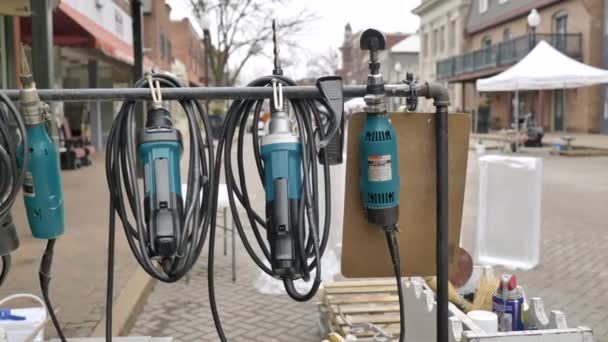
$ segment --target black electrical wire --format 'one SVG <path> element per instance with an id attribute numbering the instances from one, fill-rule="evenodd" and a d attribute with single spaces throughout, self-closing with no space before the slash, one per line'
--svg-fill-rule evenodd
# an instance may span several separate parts
<path id="1" fill-rule="evenodd" d="M 318 103 L 330 112 L 327 103 L 300 99 L 290 99 L 289 103 L 294 113 L 297 129 L 302 147 L 302 196 L 299 202 L 297 254 L 302 266 L 300 270 L 301 278 L 308 282 L 311 278 L 311 272 L 316 271 L 310 290 L 303 294 L 299 293 L 294 286 L 295 279 L 284 279 L 284 287 L 289 296 L 297 301 L 305 301 L 311 299 L 316 293 L 321 283 L 321 258 L 328 243 L 331 209 L 331 189 L 328 158 L 325 150 L 322 156 L 324 179 L 325 212 L 322 232 L 320 228 L 318 171 L 317 156 L 320 146 L 315 137 L 314 127 L 316 127 L 318 141 L 323 141 L 328 132 L 336 130 L 323 124 L 328 121 L 317 108 Z M 223 155 L 225 178 L 229 200 L 235 226 L 245 249 L 257 266 L 267 274 L 276 277 L 264 261 L 270 263 L 270 254 L 269 247 L 262 234 L 268 229 L 264 215 L 256 212 L 252 205 L 247 186 L 253 181 L 245 176 L 246 167 L 244 159 L 245 133 L 248 120 L 253 115 L 252 142 L 255 162 L 260 183 L 264 184 L 264 167 L 260 149 L 259 138 L 257 129 L 264 100 L 236 100 L 231 105 L 225 118 L 218 144 L 214 174 L 216 180 L 220 177 Z M 215 325 L 221 341 L 227 341 L 220 319 L 215 296 L 214 279 L 214 256 L 216 219 L 214 215 L 211 222 L 210 233 L 208 267 L 208 280 L 210 304 Z M 260 78 L 247 85 L 251 87 L 270 87 L 274 79 L 285 86 L 295 86 L 295 82 L 283 76 L 274 75 Z M 252 233 L 262 254 L 256 253 L 238 215 L 237 201 L 245 209 Z M 233 165 L 233 140 L 238 129 L 236 155 L 237 165 L 236 174 Z M 219 184 L 213 184 L 213 198 L 217 197 Z M 214 203 L 214 212 L 218 203 Z"/>
<path id="2" fill-rule="evenodd" d="M 12 102 L 4 92 L 0 92 L 0 223 L 6 218 L 21 188 L 25 174 L 26 167 L 29 157 L 29 152 L 28 143 L 26 137 L 26 128 L 18 111 Z M 10 269 L 11 261 L 11 256 L 8 254 L 2 256 L 2 270 L 0 274 L 0 287 L 5 280 Z"/>
<path id="3" fill-rule="evenodd" d="M 200 102 L 192 99 L 183 99 L 179 102 L 188 120 L 189 134 L 189 155 L 187 177 L 187 193 L 184 200 L 180 238 L 177 243 L 176 256 L 170 259 L 158 260 L 150 255 L 150 237 L 143 213 L 142 192 L 138 183 L 136 169 L 137 144 L 135 136 L 135 101 L 128 101 L 123 103 L 109 133 L 106 151 L 106 174 L 110 195 L 110 201 L 106 312 L 106 341 L 111 341 L 112 298 L 113 294 L 113 270 L 115 241 L 115 219 L 117 215 L 123 226 L 128 243 L 137 261 L 148 274 L 157 279 L 169 283 L 176 282 L 189 272 L 200 255 L 211 223 L 215 215 L 211 193 L 211 185 L 215 183 L 212 171 L 214 167 L 213 142 L 209 117 Z M 148 88 L 150 82 L 159 83 L 161 88 L 184 88 L 188 86 L 179 80 L 167 74 L 151 74 L 150 79 L 144 78 L 135 83 L 134 88 Z M 204 129 L 205 138 L 201 135 Z"/>
<path id="4" fill-rule="evenodd" d="M 405 338 L 405 311 L 404 298 L 401 278 L 400 259 L 398 243 L 397 239 L 395 235 L 396 231 L 396 227 L 390 227 L 385 230 L 386 238 L 390 254 L 393 268 L 396 280 L 399 302 L 400 324 L 400 334 L 399 341 L 403 342 Z"/>
<path id="5" fill-rule="evenodd" d="M 51 271 L 53 258 L 54 248 L 56 240 L 54 239 L 49 239 L 41 261 L 39 272 L 39 277 L 42 296 L 54 326 L 59 337 L 62 342 L 66 342 L 66 339 L 52 305 L 49 294 L 49 289 L 51 277 Z"/>
<path id="6" fill-rule="evenodd" d="M 9 271 L 11 267 L 11 258 L 10 254 L 6 254 L 8 255 L 3 255 L 1 258 L 2 263 L 2 267 L 0 271 L 0 286 L 2 286 L 8 275 Z"/>

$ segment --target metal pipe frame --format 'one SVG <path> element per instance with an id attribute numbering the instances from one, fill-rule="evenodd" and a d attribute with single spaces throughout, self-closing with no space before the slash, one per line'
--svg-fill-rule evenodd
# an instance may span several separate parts
<path id="1" fill-rule="evenodd" d="M 448 279 L 449 205 L 448 200 L 449 178 L 448 139 L 448 115 L 449 95 L 446 88 L 438 84 L 423 83 L 416 86 L 417 96 L 433 99 L 436 110 L 436 180 L 437 184 L 436 195 L 436 209 L 437 223 L 436 230 L 437 304 L 437 342 L 448 342 Z M 100 101 L 151 100 L 151 94 L 149 89 L 139 88 L 100 88 L 98 89 L 39 89 L 39 95 L 42 101 Z M 268 87 L 191 87 L 163 89 L 163 100 L 199 99 L 272 99 L 272 88 Z M 288 98 L 298 98 L 307 99 L 322 98 L 316 86 L 290 86 L 283 88 L 283 97 Z M 385 92 L 387 97 L 406 97 L 411 95 L 411 87 L 405 83 L 395 85 L 385 85 Z M 364 97 L 366 93 L 366 85 L 346 85 L 344 89 L 344 98 Z M 12 89 L 3 91 L 10 99 L 19 100 L 19 90 Z"/>
<path id="2" fill-rule="evenodd" d="M 94 89 L 86 88 L 75 89 L 38 89 L 39 97 L 44 101 L 109 101 L 142 100 L 151 100 L 150 90 L 143 88 L 98 88 Z M 187 88 L 168 88 L 162 90 L 163 100 L 200 99 L 270 99 L 272 95 L 272 88 L 266 87 L 189 87 Z M 316 86 L 291 86 L 283 88 L 283 94 L 285 98 L 305 98 L 312 99 L 322 97 Z M 404 97 L 409 94 L 410 88 L 407 84 L 385 85 L 387 97 Z M 344 87 L 344 98 L 364 97 L 366 93 L 366 85 L 349 85 Z M 19 89 L 0 90 L 13 100 L 19 100 Z M 427 93 L 421 93 L 427 86 L 422 84 L 417 92 L 422 97 Z"/>

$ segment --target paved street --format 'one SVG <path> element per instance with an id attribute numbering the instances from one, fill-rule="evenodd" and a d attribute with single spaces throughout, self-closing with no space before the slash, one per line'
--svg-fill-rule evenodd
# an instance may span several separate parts
<path id="1" fill-rule="evenodd" d="M 59 238 L 56 243 L 50 294 L 55 308 L 59 310 L 58 316 L 67 336 L 89 336 L 98 322 L 103 318 L 104 309 L 107 249 L 108 209 L 108 195 L 104 167 L 105 160 L 103 154 L 97 154 L 92 166 L 76 170 L 62 172 L 64 190 L 66 222 L 64 235 Z M 16 220 L 21 246 L 13 255 L 12 269 L 6 282 L 0 289 L 0 298 L 16 293 L 24 292 L 39 295 L 38 266 L 45 247 L 45 242 L 33 238 L 28 227 L 22 198 L 18 198 L 13 209 L 13 216 Z M 115 296 L 118 295 L 130 276 L 136 268 L 136 262 L 132 257 L 121 227 L 117 231 Z M 48 336 L 57 336 L 49 323 L 46 330 Z"/>
<path id="2" fill-rule="evenodd" d="M 561 310 L 565 312 L 569 326 L 585 325 L 594 329 L 596 341 L 608 342 L 608 297 L 608 260 L 606 250 L 608 243 L 608 215 L 606 211 L 606 194 L 608 194 L 608 157 L 558 157 L 550 155 L 545 151 L 526 154 L 544 157 L 542 212 L 542 239 L 540 264 L 536 269 L 526 272 L 516 271 L 520 284 L 524 286 L 527 297 L 538 296 L 543 297 L 546 310 Z M 476 162 L 470 158 L 467 176 L 466 198 L 463 221 L 463 230 L 469 232 L 476 227 L 478 179 Z M 469 247 L 473 235 L 466 235 L 470 240 L 463 243 Z M 476 156 L 471 152 L 470 157 Z"/>
<path id="3" fill-rule="evenodd" d="M 546 149 L 539 152 L 525 153 L 544 157 L 543 212 L 541 264 L 533 271 L 517 272 L 520 283 L 525 287 L 527 296 L 541 296 L 547 310 L 559 309 L 565 311 L 569 326 L 586 325 L 595 329 L 596 341 L 608 342 L 608 302 L 605 295 L 608 291 L 608 259 L 605 252 L 608 241 L 605 205 L 605 195 L 608 191 L 608 157 L 584 158 L 551 157 Z M 253 282 L 257 274 L 257 269 L 242 250 L 242 245 L 238 242 L 238 281 L 233 285 L 230 275 L 230 256 L 222 256 L 221 232 L 218 238 L 216 289 L 225 329 L 231 341 L 286 341 L 296 336 L 298 341 L 318 341 L 317 329 L 318 315 L 314 302 L 301 304 L 291 301 L 286 295 L 278 296 L 261 295 L 254 289 Z M 172 335 L 179 341 L 213 341 L 217 340 L 208 304 L 205 257 L 202 259 L 190 281 L 173 284 L 157 284 L 130 334 L 159 336 Z M 466 247 L 473 237 L 469 234 L 476 224 L 478 174 L 475 154 L 471 152 L 467 177 L 467 185 L 463 224 Z"/>

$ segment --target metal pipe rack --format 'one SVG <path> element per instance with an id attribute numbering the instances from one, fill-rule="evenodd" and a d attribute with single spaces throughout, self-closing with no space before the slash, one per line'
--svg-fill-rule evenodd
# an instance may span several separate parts
<path id="1" fill-rule="evenodd" d="M 448 342 L 448 210 L 448 169 L 448 114 L 449 96 L 446 88 L 440 85 L 426 83 L 417 85 L 413 93 L 410 84 L 401 84 L 385 85 L 385 92 L 387 97 L 409 97 L 416 96 L 434 100 L 436 111 L 436 149 L 437 157 L 436 170 L 437 188 L 436 192 L 437 216 L 436 262 L 438 283 L 437 294 L 437 342 Z M 88 89 L 38 89 L 39 95 L 42 101 L 119 101 L 152 100 L 150 89 L 140 88 L 90 88 Z M 201 100 L 222 99 L 270 99 L 273 95 L 271 87 L 190 87 L 186 88 L 167 88 L 162 91 L 164 100 L 197 99 Z M 283 88 L 283 94 L 285 98 L 298 98 L 307 99 L 322 98 L 317 86 L 290 86 Z M 364 97 L 366 93 L 366 85 L 346 85 L 343 89 L 344 98 Z M 5 93 L 11 100 L 19 100 L 19 89 L 10 89 L 0 91 Z"/>
<path id="2" fill-rule="evenodd" d="M 81 89 L 38 89 L 41 100 L 46 101 L 114 101 L 137 100 L 151 100 L 150 90 L 143 88 L 100 88 L 92 89 L 83 88 Z M 168 100 L 191 99 L 207 100 L 212 99 L 263 99 L 272 97 L 272 88 L 252 87 L 191 87 L 187 88 L 167 88 L 162 90 L 163 99 Z M 316 86 L 292 86 L 283 88 L 284 98 L 318 98 L 322 97 Z M 390 97 L 406 97 L 410 91 L 410 86 L 405 84 L 385 85 L 386 95 Z M 344 98 L 350 98 L 363 97 L 366 92 L 366 85 L 346 85 L 344 89 Z M 6 93 L 11 100 L 19 100 L 19 90 L 15 89 L 9 90 L 0 90 Z M 420 85 L 418 92 L 422 97 L 427 85 Z"/>

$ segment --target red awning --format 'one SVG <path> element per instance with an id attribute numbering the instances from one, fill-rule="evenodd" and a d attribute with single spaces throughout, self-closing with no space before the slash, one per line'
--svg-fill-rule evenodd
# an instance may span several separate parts
<path id="1" fill-rule="evenodd" d="M 55 46 L 88 48 L 97 49 L 107 56 L 132 65 L 134 61 L 132 45 L 127 43 L 105 29 L 95 21 L 80 13 L 64 2 L 61 2 L 56 10 L 53 14 L 53 38 Z M 21 19 L 21 38 L 23 43 L 27 44 L 31 44 L 32 39 L 31 26 L 31 17 Z M 146 58 L 145 64 L 146 66 L 154 64 Z"/>

